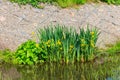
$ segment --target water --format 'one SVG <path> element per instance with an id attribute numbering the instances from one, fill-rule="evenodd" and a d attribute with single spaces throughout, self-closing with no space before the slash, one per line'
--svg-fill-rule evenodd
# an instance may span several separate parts
<path id="1" fill-rule="evenodd" d="M 115 66 L 112 66 L 110 67 L 111 64 L 109 63 L 103 65 L 101 64 L 92 63 L 80 64 L 59 64 L 55 63 L 49 64 L 51 63 L 45 63 L 47 64 L 43 64 L 35 66 L 22 66 L 6 64 L 2 64 L 0 67 L 0 73 L 1 71 L 0 80 L 113 80 L 110 76 L 114 75 L 112 74 L 112 70 L 116 68 L 112 68 Z"/>

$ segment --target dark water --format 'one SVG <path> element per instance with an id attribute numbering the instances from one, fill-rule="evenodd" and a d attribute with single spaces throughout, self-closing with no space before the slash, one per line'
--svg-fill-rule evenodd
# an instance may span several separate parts
<path id="1" fill-rule="evenodd" d="M 88 63 L 84 64 L 86 63 L 80 64 L 63 64 L 51 63 L 53 64 L 48 63 L 35 66 L 20 66 L 19 64 L 19 66 L 7 64 L 2 64 L 0 67 L 0 80 L 113 80 L 113 78 L 112 78 L 114 74 L 113 75 L 113 70 L 116 70 L 115 65 L 112 66 L 111 62 L 108 62 L 105 64 Z M 120 79 L 116 79 L 119 80 L 120 80 Z"/>

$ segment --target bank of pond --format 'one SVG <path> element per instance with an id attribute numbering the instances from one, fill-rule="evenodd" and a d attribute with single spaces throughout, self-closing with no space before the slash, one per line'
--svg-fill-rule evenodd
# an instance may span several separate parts
<path id="1" fill-rule="evenodd" d="M 53 80 L 81 80 L 120 80 L 120 62 L 119 64 L 120 58 L 120 41 L 116 42 L 116 44 L 112 45 L 107 45 L 108 49 L 99 49 L 96 47 L 96 43 L 100 33 L 98 29 L 94 28 L 90 29 L 87 25 L 86 29 L 80 28 L 76 32 L 75 28 L 58 25 L 54 25 L 56 26 L 49 26 L 39 29 L 36 33 L 34 32 L 31 33 L 32 39 L 28 40 L 20 45 L 15 51 L 10 51 L 9 49 L 3 50 L 0 51 L 0 71 L 1 73 L 0 78 L 2 79 L 9 80 L 13 80 L 14 77 L 15 79 L 16 80 Z M 16 74 L 11 74 L 11 73 L 15 73 Z"/>

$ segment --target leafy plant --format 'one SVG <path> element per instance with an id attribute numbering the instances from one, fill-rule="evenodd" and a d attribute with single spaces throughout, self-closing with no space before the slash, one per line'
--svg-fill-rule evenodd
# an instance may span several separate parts
<path id="1" fill-rule="evenodd" d="M 44 48 L 48 51 L 46 51 L 48 55 L 50 61 L 63 61 L 67 63 L 69 62 L 82 61 L 82 62 L 87 61 L 94 58 L 95 49 L 95 45 L 97 41 L 98 37 L 99 34 L 97 29 L 90 30 L 88 27 L 87 30 L 82 29 L 81 28 L 79 33 L 77 33 L 75 29 L 64 27 L 66 26 L 64 26 L 57 25 L 53 27 L 51 26 L 47 27 L 43 29 L 38 30 L 38 35 L 40 43 L 41 45 L 41 42 L 44 46 Z"/>
<path id="2" fill-rule="evenodd" d="M 35 64 L 39 62 L 44 62 L 45 59 L 46 61 L 47 55 L 46 57 L 46 53 L 40 46 L 40 45 L 35 42 L 31 40 L 29 40 L 24 43 L 20 45 L 15 53 L 16 63 L 21 64 L 29 64 L 30 65 Z"/>

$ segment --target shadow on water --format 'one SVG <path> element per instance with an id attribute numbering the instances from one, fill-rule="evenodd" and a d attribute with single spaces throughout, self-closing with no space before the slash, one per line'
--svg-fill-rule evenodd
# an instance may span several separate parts
<path id="1" fill-rule="evenodd" d="M 111 62 L 110 59 L 113 60 L 113 59 L 109 58 L 108 57 L 109 61 L 105 62 L 106 63 L 99 63 L 99 59 L 96 61 L 85 63 L 66 64 L 50 63 L 46 63 L 35 66 L 25 66 L 6 64 L 1 64 L 0 67 L 0 80 L 120 80 L 120 64 L 117 63 L 120 61 L 119 57 L 120 57 L 120 56 L 115 56 L 114 61 L 112 61 Z M 101 59 L 100 60 L 101 62 Z"/>

